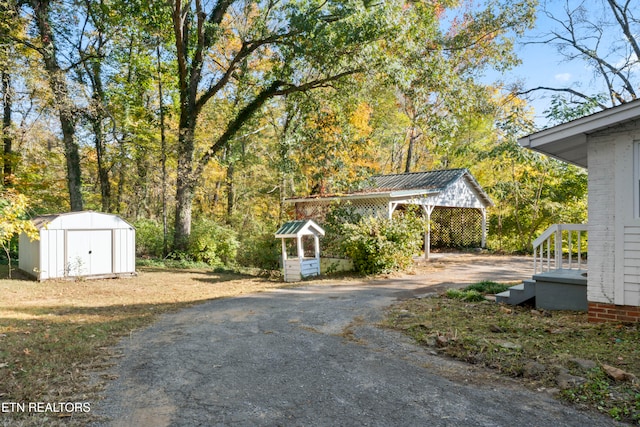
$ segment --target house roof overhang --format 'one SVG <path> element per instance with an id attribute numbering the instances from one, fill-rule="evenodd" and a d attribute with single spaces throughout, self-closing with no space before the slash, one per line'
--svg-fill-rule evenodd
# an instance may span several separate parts
<path id="1" fill-rule="evenodd" d="M 587 139 L 590 134 L 610 128 L 629 121 L 640 119 L 640 100 L 627 103 L 604 110 L 582 118 L 543 130 L 519 139 L 518 143 L 522 146 L 542 153 L 569 163 L 588 168 Z"/>

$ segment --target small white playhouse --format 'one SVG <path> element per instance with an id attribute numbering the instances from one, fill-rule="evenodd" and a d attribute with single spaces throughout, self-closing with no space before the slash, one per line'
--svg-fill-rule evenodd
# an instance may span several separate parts
<path id="1" fill-rule="evenodd" d="M 312 220 L 294 220 L 284 224 L 275 232 L 275 237 L 282 239 L 282 260 L 284 272 L 284 279 L 288 282 L 299 281 L 306 277 L 320 275 L 320 252 L 319 237 L 324 236 L 325 231 Z M 288 255 L 286 239 L 295 239 L 295 243 L 296 256 Z M 312 240 L 312 245 L 306 242 Z"/>
<path id="2" fill-rule="evenodd" d="M 70 278 L 105 278 L 135 275 L 135 230 L 133 226 L 116 215 L 88 211 L 40 216 L 32 219 L 39 233 L 39 240 L 31 240 L 23 233 L 19 239 L 19 270 L 39 280 Z"/>

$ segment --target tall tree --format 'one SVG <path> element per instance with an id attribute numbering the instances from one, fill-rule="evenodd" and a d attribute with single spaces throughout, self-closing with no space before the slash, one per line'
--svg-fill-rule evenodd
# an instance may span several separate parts
<path id="1" fill-rule="evenodd" d="M 454 139 L 462 121 L 484 106 L 487 98 L 483 85 L 478 82 L 478 77 L 488 68 L 505 70 L 517 64 L 518 60 L 513 50 L 513 39 L 533 25 L 535 2 L 529 0 L 515 1 L 489 1 L 481 7 L 475 6 L 473 2 L 462 1 L 450 10 L 442 9 L 435 11 L 427 8 L 421 3 L 413 4 L 406 20 L 422 22 L 422 25 L 414 25 L 404 38 L 397 40 L 399 46 L 391 45 L 391 49 L 398 50 L 402 66 L 394 77 L 400 96 L 400 104 L 409 121 L 409 126 L 406 132 L 406 158 L 402 170 L 409 173 L 416 164 L 419 151 L 419 141 L 423 140 L 422 149 L 430 142 L 443 142 Z M 446 25 L 436 27 L 424 25 L 435 18 Z M 422 67 L 411 67 L 416 63 L 422 63 Z"/>
<path id="2" fill-rule="evenodd" d="M 89 122 L 93 135 L 97 162 L 96 166 L 101 195 L 101 211 L 106 212 L 111 212 L 111 185 L 109 177 L 110 168 L 106 159 L 106 138 L 104 128 L 104 123 L 108 110 L 105 88 L 105 79 L 103 63 L 107 55 L 106 48 L 108 41 L 108 29 L 112 35 L 117 33 L 115 25 L 109 28 L 109 18 L 115 11 L 103 2 L 96 4 L 91 0 L 84 0 L 84 6 L 86 13 L 84 27 L 90 26 L 93 30 L 90 35 L 83 35 L 86 41 L 76 46 L 82 66 L 77 69 L 80 80 L 88 80 L 88 87 L 91 93 L 88 111 L 85 116 Z"/>
<path id="3" fill-rule="evenodd" d="M 173 0 L 172 5 L 172 18 L 175 36 L 180 98 L 180 114 L 178 140 L 178 161 L 174 244 L 180 249 L 185 248 L 190 231 L 194 191 L 206 165 L 222 150 L 250 117 L 272 98 L 286 94 L 326 86 L 332 82 L 365 69 L 365 58 L 372 53 L 371 43 L 382 38 L 388 31 L 399 3 L 388 2 L 369 7 L 357 0 L 335 2 L 315 1 L 269 2 L 261 3 L 250 0 L 219 0 L 209 4 L 197 0 L 191 1 Z M 234 85 L 241 64 L 249 64 L 248 72 L 256 76 L 254 91 L 242 104 L 238 112 L 228 119 L 221 133 L 200 150 L 196 151 L 195 131 L 201 111 L 206 104 Z"/>
<path id="4" fill-rule="evenodd" d="M 83 210 L 82 183 L 80 161 L 79 146 L 75 135 L 78 116 L 76 105 L 70 93 L 65 72 L 62 68 L 58 58 L 59 50 L 56 42 L 57 38 L 53 29 L 56 23 L 52 21 L 51 13 L 52 5 L 51 0 L 29 0 L 29 4 L 33 10 L 35 24 L 40 39 L 36 42 L 28 44 L 41 55 L 48 77 L 49 85 L 52 92 L 61 128 L 65 156 L 70 207 L 73 212 Z"/>
<path id="5" fill-rule="evenodd" d="M 13 173 L 14 169 L 13 160 L 13 139 L 12 118 L 13 98 L 11 80 L 11 76 L 8 70 L 3 69 L 0 73 L 1 84 L 2 88 L 2 103 L 3 107 L 2 128 L 3 156 L 3 182 L 5 187 L 11 186 L 13 182 Z"/>
<path id="6" fill-rule="evenodd" d="M 3 177 L 2 181 L 5 187 L 13 186 L 14 180 L 14 173 L 15 169 L 13 111 L 14 105 L 14 90 L 12 82 L 12 70 L 16 68 L 15 63 L 13 59 L 16 55 L 15 47 L 11 40 L 10 34 L 19 31 L 22 27 L 22 20 L 18 18 L 17 5 L 13 2 L 0 2 L 0 36 L 0 90 L 2 109 L 2 122 L 1 129 L 3 148 L 2 156 L 3 170 Z"/>

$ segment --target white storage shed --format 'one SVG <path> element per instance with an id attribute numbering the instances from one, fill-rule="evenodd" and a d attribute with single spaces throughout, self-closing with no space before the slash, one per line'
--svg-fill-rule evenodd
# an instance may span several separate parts
<path id="1" fill-rule="evenodd" d="M 135 275 L 135 230 L 133 226 L 116 215 L 87 211 L 40 216 L 32 219 L 39 232 L 39 240 L 31 240 L 23 233 L 19 239 L 19 270 L 41 281 L 49 279 L 72 278 L 106 278 Z"/>

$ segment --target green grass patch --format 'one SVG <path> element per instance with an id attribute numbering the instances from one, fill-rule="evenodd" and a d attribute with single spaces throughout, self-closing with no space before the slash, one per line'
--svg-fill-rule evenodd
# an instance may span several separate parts
<path id="1" fill-rule="evenodd" d="M 446 294 L 447 298 L 470 302 L 476 301 L 481 301 L 485 299 L 483 294 L 475 290 L 469 290 L 463 289 L 465 290 L 455 289 L 447 289 Z"/>
<path id="2" fill-rule="evenodd" d="M 491 281 L 483 281 L 468 286 L 464 289 L 468 291 L 476 291 L 482 294 L 495 294 L 503 292 L 513 285 L 509 284 L 499 283 Z"/>
<path id="3" fill-rule="evenodd" d="M 510 285 L 498 283 L 490 281 L 484 281 L 467 286 L 462 289 L 458 289 L 452 288 L 447 290 L 445 294 L 447 298 L 459 300 L 467 302 L 479 302 L 485 300 L 485 295 L 490 295 L 502 292 L 508 289 Z"/>

